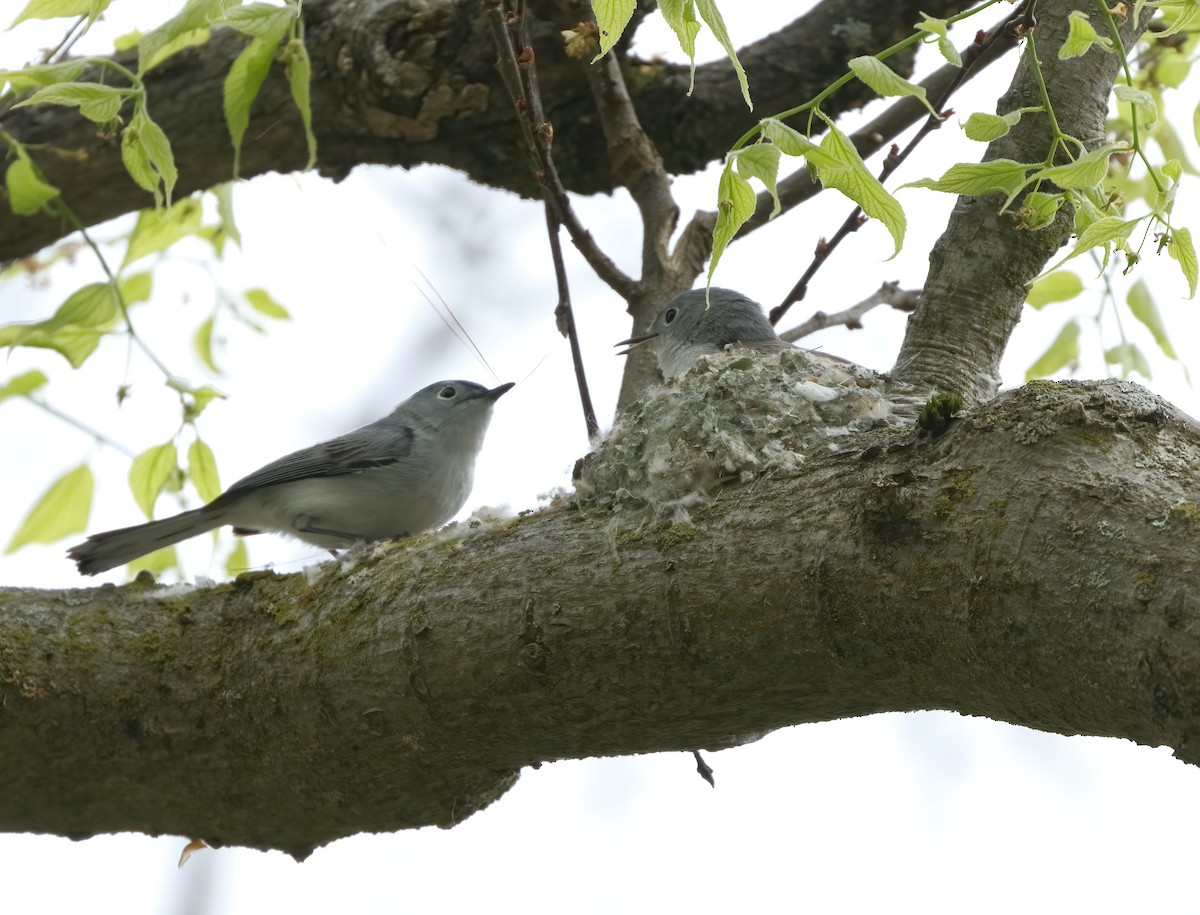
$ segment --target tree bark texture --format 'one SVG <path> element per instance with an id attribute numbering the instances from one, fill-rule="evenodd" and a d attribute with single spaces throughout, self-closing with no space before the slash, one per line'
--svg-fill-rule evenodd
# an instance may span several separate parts
<path id="1" fill-rule="evenodd" d="M 999 363 L 1023 309 L 1029 286 L 1073 232 L 1073 209 L 1065 204 L 1050 225 L 1035 231 L 1018 227 L 1019 198 L 1003 213 L 1004 195 L 960 197 L 945 230 L 930 253 L 930 269 L 921 301 L 910 320 L 894 372 L 902 379 L 960 393 L 969 400 L 985 400 L 999 387 Z M 1091 0 L 1045 0 L 1037 4 L 1036 46 L 1049 98 L 1062 132 L 1083 142 L 1090 151 L 1105 142 L 1109 95 L 1123 58 L 1094 48 L 1082 56 L 1061 61 L 1057 54 L 1068 33 L 1068 15 L 1075 9 L 1090 14 L 1099 33 L 1107 34 Z M 1005 159 L 1034 164 L 1045 160 L 1050 150 L 1051 130 L 1045 113 L 1027 113 L 1008 134 L 990 143 L 983 160 Z M 1008 92 L 998 101 L 997 114 L 1041 104 L 1041 95 L 1027 44 Z M 1152 10 L 1147 9 L 1139 22 L 1131 14 L 1119 25 L 1123 45 L 1130 49 L 1148 24 Z"/>
<path id="2" fill-rule="evenodd" d="M 860 436 L 836 453 L 821 451 L 792 478 L 768 477 L 721 492 L 682 526 L 632 512 L 611 514 L 560 507 L 453 539 L 438 534 L 383 548 L 357 564 L 329 562 L 320 581 L 258 572 L 223 585 L 191 589 L 144 584 L 69 591 L 2 590 L 0 599 L 0 828 L 83 837 L 116 830 L 171 833 L 304 855 L 320 844 L 353 833 L 456 823 L 504 793 L 522 767 L 553 759 L 720 746 L 783 726 L 893 710 L 950 709 L 1066 734 L 1113 735 L 1172 748 L 1185 761 L 1200 762 L 1200 427 L 1137 385 L 1114 382 L 1029 384 L 960 418 L 938 439 L 904 428 Z"/>
<path id="3" fill-rule="evenodd" d="M 478 0 L 308 0 L 304 7 L 307 46 L 312 58 L 312 108 L 319 147 L 317 169 L 338 180 L 359 164 L 447 165 L 486 185 L 538 196 L 508 96 L 495 70 L 496 55 Z M 757 113 L 748 111 L 727 60 L 697 67 L 695 93 L 687 97 L 688 67 L 626 57 L 622 67 L 636 106 L 670 173 L 689 173 L 724 155 L 733 141 L 763 115 L 786 109 L 811 97 L 843 73 L 849 57 L 874 53 L 909 34 L 921 12 L 948 16 L 968 5 L 960 0 L 826 0 L 786 28 L 739 51 L 750 77 Z M 217 29 L 208 43 L 175 56 L 151 72 L 147 80 L 149 110 L 169 136 L 180 173 L 177 196 L 231 179 L 232 150 L 222 111 L 222 84 L 245 40 L 230 29 Z M 4 113 L 2 128 L 24 143 L 52 147 L 33 151 L 36 161 L 86 226 L 153 204 L 151 198 L 128 178 L 121 161 L 119 137 L 100 137 L 94 126 L 69 108 L 35 105 Z M 558 165 L 567 189 L 586 194 L 609 192 L 615 186 L 582 63 L 565 57 L 559 29 L 545 0 L 530 6 L 544 16 L 531 27 L 548 117 L 554 126 Z M 280 65 L 275 66 L 254 104 L 241 158 L 241 177 L 302 168 L 306 158 L 305 137 Z M 72 231 L 70 226 L 50 216 L 16 217 L 0 206 L 0 261 L 29 255 Z M 830 116 L 862 105 L 872 94 L 853 84 L 828 102 Z M 911 69 L 911 55 L 890 60 L 903 73 Z M 132 55 L 117 56 L 132 66 Z"/>

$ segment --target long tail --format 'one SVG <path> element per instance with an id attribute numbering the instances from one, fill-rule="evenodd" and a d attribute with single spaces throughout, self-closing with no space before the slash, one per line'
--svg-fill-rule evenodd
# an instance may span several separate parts
<path id="1" fill-rule="evenodd" d="M 83 574 L 94 575 L 127 563 L 141 556 L 221 526 L 225 522 L 224 513 L 205 507 L 181 513 L 173 517 L 93 535 L 84 542 L 70 548 L 67 555 L 76 562 L 79 571 Z"/>

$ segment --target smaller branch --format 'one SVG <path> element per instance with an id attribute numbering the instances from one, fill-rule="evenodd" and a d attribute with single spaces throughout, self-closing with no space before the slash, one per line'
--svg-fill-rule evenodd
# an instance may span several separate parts
<path id="1" fill-rule="evenodd" d="M 636 282 L 622 272 L 599 247 L 575 214 L 549 151 L 552 142 L 553 128 L 543 117 L 535 123 L 533 105 L 541 112 L 540 98 L 532 104 L 527 97 L 521 74 L 523 64 L 527 69 L 534 66 L 533 49 L 528 46 L 521 48 L 519 60 L 507 27 L 510 21 L 518 21 L 518 16 L 502 12 L 499 0 L 486 0 L 486 15 L 498 53 L 497 68 L 509 92 L 524 138 L 534 176 L 542 187 L 543 196 L 559 223 L 566 228 L 577 249 L 600 278 L 624 298 L 632 296 L 637 288 Z"/>
<path id="2" fill-rule="evenodd" d="M 874 294 L 853 306 L 833 314 L 817 311 L 805 322 L 781 334 L 781 338 L 789 342 L 794 342 L 817 331 L 830 327 L 843 325 L 850 329 L 862 329 L 861 318 L 875 307 L 885 304 L 904 312 L 912 312 L 917 306 L 921 290 L 912 289 L 908 290 L 900 289 L 897 282 L 886 282 Z"/>
<path id="3" fill-rule="evenodd" d="M 596 443 L 599 438 L 599 425 L 587 382 L 577 329 L 574 319 L 568 280 L 559 237 L 559 224 L 548 202 L 545 209 L 549 241 L 554 265 L 559 299 L 554 313 L 559 331 L 569 340 L 575 374 L 589 442 Z"/>
<path id="4" fill-rule="evenodd" d="M 83 433 L 89 436 L 97 443 L 114 449 L 132 460 L 137 456 L 135 452 L 107 436 L 98 430 L 75 417 L 60 410 L 38 397 L 32 396 L 26 398 L 27 401 L 50 415 Z"/>
<path id="5" fill-rule="evenodd" d="M 987 51 L 1007 39 L 1015 45 L 1028 10 L 1029 0 L 1025 0 L 1010 14 L 1008 18 L 989 33 L 978 33 L 975 41 L 962 56 L 962 65 L 931 105 L 936 110 L 942 109 L 956 90 L 963 84 L 972 72 L 981 69 Z M 771 323 L 776 324 L 793 304 L 803 299 L 806 294 L 808 283 L 844 238 L 859 228 L 865 221 L 860 207 L 855 207 L 829 242 L 820 241 L 812 262 L 781 303 L 770 312 Z M 906 160 L 925 137 L 938 128 L 953 112 L 948 109 L 942 111 L 940 117 L 930 113 L 920 128 L 901 152 L 894 145 L 883 163 L 878 179 L 882 184 Z"/>

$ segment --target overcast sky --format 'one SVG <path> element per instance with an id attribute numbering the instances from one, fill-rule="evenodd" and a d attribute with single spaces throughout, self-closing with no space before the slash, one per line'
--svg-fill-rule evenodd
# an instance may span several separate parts
<path id="1" fill-rule="evenodd" d="M 1072 908 L 1091 912 L 1200 911 L 1194 885 L 1200 774 L 1160 750 L 1102 738 L 1067 738 L 947 713 L 889 715 L 787 729 L 750 746 L 711 754 L 718 790 L 700 781 L 687 754 L 556 763 L 526 773 L 506 797 L 456 828 L 343 839 L 298 865 L 281 855 L 230 849 L 204 852 L 176 871 L 183 838 L 108 837 L 77 843 L 50 837 L 0 836 L 0 907 L 11 912 L 173 912 L 189 901 L 192 910 L 228 913 L 357 911 L 640 912 L 679 910 L 989 912 Z M 470 505 L 536 506 L 539 494 L 567 484 L 570 466 L 587 447 L 565 344 L 553 329 L 554 288 L 540 206 L 470 184 L 453 172 L 427 167 L 410 171 L 360 167 L 338 186 L 314 176 L 268 176 L 237 187 L 235 204 L 245 244 L 219 264 L 206 261 L 206 246 L 189 243 L 156 271 L 155 301 L 134 313 L 139 330 L 174 371 L 229 393 L 202 418 L 201 432 L 216 451 L 225 484 L 284 453 L 376 419 L 419 387 L 443 377 L 494 381 L 443 325 L 415 288 L 422 272 L 454 309 L 502 380 L 519 383 L 498 405 Z M 10 447 L 0 448 L 0 532 L 7 541 L 34 497 L 62 471 L 87 459 L 99 478 L 91 532 L 141 520 L 125 483 L 128 459 L 19 401 L 6 401 L 0 415 Z M 146 360 L 112 340 L 77 374 L 45 352 L 9 353 L 0 380 L 37 366 L 52 375 L 49 399 L 136 452 L 171 438 L 179 422 L 172 398 Z M 854 303 L 887 279 L 918 287 L 953 198 L 913 189 L 897 192 L 911 219 L 905 251 L 893 261 L 885 229 L 871 223 L 839 250 L 819 275 L 795 320 Z M 818 238 L 832 234 L 850 208 L 843 198 L 827 195 L 729 250 L 716 279 L 772 306 L 791 288 Z M 600 415 L 611 416 L 622 366 L 611 345 L 630 331 L 620 301 L 594 278 L 566 246 L 588 370 Z M 234 290 L 266 287 L 294 316 L 261 336 L 227 319 L 219 325 L 221 378 L 212 378 L 191 359 L 190 333 L 212 311 L 219 286 Z M 1026 313 L 1004 361 L 1005 383 L 1014 386 L 1071 313 L 1084 316 L 1082 378 L 1105 375 L 1092 300 Z M 84 256 L 34 285 L 18 280 L 0 285 L 4 321 L 45 318 L 74 289 L 101 276 L 95 262 Z M 1197 372 L 1197 309 L 1173 263 L 1150 256 L 1144 266 L 1181 358 Z M 861 331 L 835 330 L 805 341 L 879 369 L 890 367 L 903 332 L 903 315 L 876 310 Z M 624 194 L 576 201 L 584 221 L 627 272 L 638 273 L 637 212 Z M 0 581 L 16 586 L 82 586 L 60 543 L 0 557 Z M 980 156 L 953 122 L 930 138 L 891 186 Z M 736 43 L 747 43 L 794 16 L 798 6 L 746 0 L 725 10 Z M 96 54 L 117 34 L 162 20 L 177 4 L 119 0 L 89 40 Z M 1153 341 L 1125 315 L 1124 331 L 1153 357 L 1153 389 L 1195 415 L 1200 406 L 1180 367 L 1155 357 Z M 289 572 L 322 558 L 311 548 L 261 536 L 251 541 L 251 562 Z M 34 23 L 0 35 L 0 69 L 18 66 L 61 33 Z M 954 101 L 960 120 L 973 109 L 991 111 L 1012 66 L 997 66 Z M 683 214 L 714 205 L 713 169 L 675 182 Z M 638 49 L 677 56 L 662 23 L 649 23 Z M 207 537 L 184 553 L 189 572 L 213 574 Z M 1194 91 L 1175 109 L 1190 157 L 1200 161 L 1188 124 Z M 1195 223 L 1195 191 L 1185 186 L 1177 214 Z M 113 392 L 128 381 L 135 396 L 118 411 Z M 1101 323 L 1105 346 L 1117 341 L 1113 318 Z M 120 222 L 95 232 L 112 238 L 127 226 Z"/>

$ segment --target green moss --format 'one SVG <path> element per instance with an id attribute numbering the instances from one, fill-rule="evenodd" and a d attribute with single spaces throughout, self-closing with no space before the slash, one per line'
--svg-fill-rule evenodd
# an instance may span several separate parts
<path id="1" fill-rule="evenodd" d="M 1001 499 L 994 499 L 989 501 L 986 507 L 987 519 L 985 523 L 985 528 L 991 537 L 1000 537 L 1007 525 L 1006 513 L 1007 509 L 1007 500 Z"/>
<path id="2" fill-rule="evenodd" d="M 1193 503 L 1181 501 L 1170 507 L 1167 512 L 1168 520 L 1171 521 L 1193 524 L 1200 520 L 1200 507 Z"/>
<path id="3" fill-rule="evenodd" d="M 951 478 L 946 486 L 942 487 L 942 493 L 932 509 L 936 517 L 945 518 L 952 514 L 961 504 L 969 500 L 974 494 L 974 488 L 969 477 L 964 475 Z"/>
<path id="4" fill-rule="evenodd" d="M 698 528 L 692 523 L 676 523 L 667 528 L 656 533 L 655 542 L 659 550 L 664 552 L 672 548 L 692 541 L 698 535 Z"/>
<path id="5" fill-rule="evenodd" d="M 954 416 L 963 408 L 964 402 L 963 398 L 960 394 L 952 392 L 942 392 L 932 396 L 919 413 L 917 421 L 919 427 L 923 430 L 936 437 L 945 432 Z"/>

